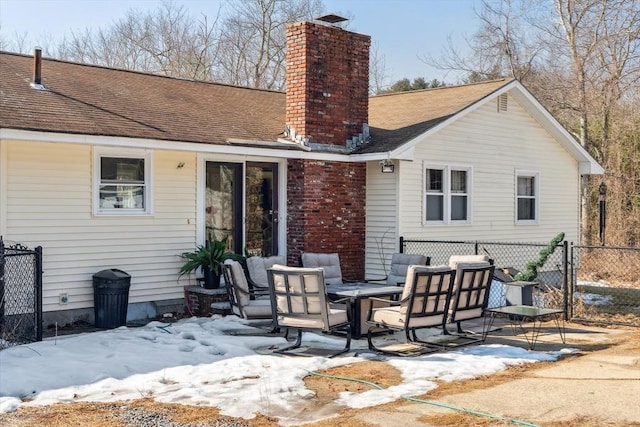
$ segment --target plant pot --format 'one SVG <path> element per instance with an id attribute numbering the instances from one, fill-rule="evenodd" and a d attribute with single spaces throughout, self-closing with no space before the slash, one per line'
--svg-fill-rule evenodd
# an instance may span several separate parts
<path id="1" fill-rule="evenodd" d="M 218 289 L 220 286 L 220 274 L 219 270 L 212 270 L 208 268 L 203 268 L 203 274 L 204 282 L 203 287 L 206 289 Z"/>
<path id="2" fill-rule="evenodd" d="M 513 305 L 524 305 L 533 306 L 533 289 L 539 282 L 521 281 L 505 282 L 506 288 L 505 296 L 506 298 L 506 305 L 510 306 Z"/>

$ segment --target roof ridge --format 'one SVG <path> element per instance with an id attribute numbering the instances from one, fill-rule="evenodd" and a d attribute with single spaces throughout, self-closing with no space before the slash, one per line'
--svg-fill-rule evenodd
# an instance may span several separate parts
<path id="1" fill-rule="evenodd" d="M 277 90 L 256 88 L 212 81 L 194 79 L 181 77 L 169 76 L 153 73 L 106 66 L 94 64 L 78 62 L 42 56 L 42 61 L 53 62 L 75 66 L 94 68 L 112 71 L 129 73 L 138 75 L 190 82 L 222 86 L 233 88 L 250 90 L 255 91 L 283 94 L 286 92 Z M 32 59 L 33 55 L 0 50 L 0 55 L 9 55 L 19 57 L 23 57 L 27 59 Z"/>
<path id="2" fill-rule="evenodd" d="M 369 98 L 377 97 L 381 97 L 399 95 L 414 93 L 412 94 L 419 93 L 449 89 L 459 88 L 471 86 L 476 86 L 480 85 L 493 83 L 502 82 L 508 83 L 517 79 L 504 77 L 504 78 L 488 80 L 480 82 L 467 83 L 455 85 L 447 86 L 443 86 L 432 88 L 420 89 L 416 90 L 393 92 L 389 93 L 385 93 L 373 95 Z"/>

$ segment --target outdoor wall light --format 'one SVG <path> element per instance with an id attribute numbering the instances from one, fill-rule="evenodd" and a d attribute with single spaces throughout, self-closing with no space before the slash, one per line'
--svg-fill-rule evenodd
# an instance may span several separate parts
<path id="1" fill-rule="evenodd" d="M 395 165 L 389 160 L 384 160 L 380 162 L 381 164 L 381 172 L 384 173 L 394 173 Z"/>

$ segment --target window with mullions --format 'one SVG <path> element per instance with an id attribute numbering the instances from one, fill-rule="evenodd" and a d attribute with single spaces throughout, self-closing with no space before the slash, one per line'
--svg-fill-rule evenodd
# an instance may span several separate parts
<path id="1" fill-rule="evenodd" d="M 516 222 L 523 224 L 538 223 L 539 189 L 539 173 L 516 171 Z"/>
<path id="2" fill-rule="evenodd" d="M 445 167 L 425 167 L 425 223 L 453 223 L 470 222 L 470 207 L 471 169 L 447 166 Z"/>
<path id="3" fill-rule="evenodd" d="M 149 181 L 150 155 L 142 151 L 140 156 L 111 154 L 107 152 L 100 152 L 96 154 L 95 165 L 96 169 L 95 214 L 151 214 Z"/>
<path id="4" fill-rule="evenodd" d="M 444 221 L 444 187 L 443 185 L 444 169 L 426 169 L 426 221 Z"/>

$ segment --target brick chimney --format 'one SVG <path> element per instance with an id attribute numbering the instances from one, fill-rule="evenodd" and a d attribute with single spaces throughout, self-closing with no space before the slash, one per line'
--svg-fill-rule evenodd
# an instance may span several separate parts
<path id="1" fill-rule="evenodd" d="M 286 121 L 290 137 L 311 143 L 314 150 L 322 150 L 323 146 L 327 149 L 342 147 L 345 151 L 349 146 L 347 140 L 352 141 L 354 137 L 362 137 L 364 124 L 368 122 L 369 59 L 370 37 L 350 32 L 337 27 L 319 23 L 302 22 L 287 25 Z"/>
<path id="2" fill-rule="evenodd" d="M 370 37 L 349 32 L 337 27 L 316 23 L 302 22 L 287 26 L 286 122 L 289 137 L 308 145 L 312 151 L 348 153 L 354 145 L 354 138 L 366 137 L 368 116 L 368 82 Z M 345 279 L 364 280 L 365 251 L 366 163 L 303 159 L 289 159 L 287 163 L 288 176 L 287 187 L 287 232 L 288 264 L 299 265 L 301 252 L 337 252 L 340 257 L 342 273 Z"/>

